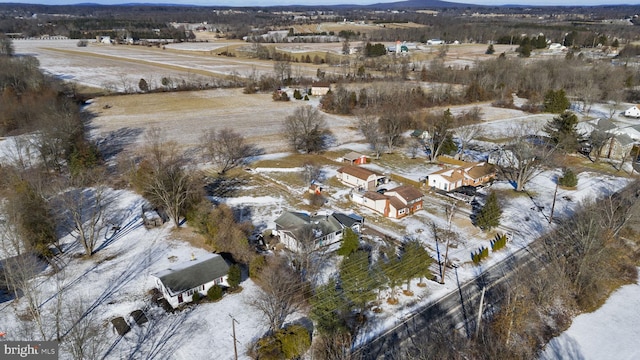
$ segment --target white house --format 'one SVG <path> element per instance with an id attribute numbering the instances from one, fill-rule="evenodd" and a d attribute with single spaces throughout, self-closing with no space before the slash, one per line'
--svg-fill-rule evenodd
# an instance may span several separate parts
<path id="1" fill-rule="evenodd" d="M 388 181 L 386 176 L 365 168 L 356 166 L 348 165 L 350 166 L 345 166 L 337 170 L 337 178 L 343 182 L 344 184 L 357 189 L 374 191 L 378 186 L 387 182 Z"/>
<path id="2" fill-rule="evenodd" d="M 427 40 L 427 45 L 441 45 L 445 43 L 443 40 L 437 39 L 429 39 L 431 40 Z"/>
<path id="3" fill-rule="evenodd" d="M 489 181 L 495 177 L 495 171 L 492 166 L 483 162 L 478 163 L 470 163 L 454 168 L 443 169 L 430 174 L 427 177 L 427 182 L 428 186 L 445 191 L 451 191 L 462 186 L 479 186 Z"/>
<path id="4" fill-rule="evenodd" d="M 639 118 L 640 118 L 640 105 L 636 105 L 632 107 L 626 110 L 625 109 L 624 116 L 628 117 Z"/>
<path id="5" fill-rule="evenodd" d="M 414 187 L 403 185 L 387 191 L 383 194 L 372 191 L 367 191 L 363 193 L 352 193 L 352 200 L 356 203 L 366 207 L 379 213 L 386 217 L 394 218 L 398 219 L 411 214 L 423 208 L 423 193 Z"/>
<path id="6" fill-rule="evenodd" d="M 316 96 L 323 96 L 327 94 L 331 89 L 331 84 L 327 82 L 315 82 L 312 84 L 311 91 L 311 95 Z"/>
<path id="7" fill-rule="evenodd" d="M 279 217 L 275 220 L 276 228 L 273 233 L 279 237 L 282 244 L 290 250 L 295 251 L 299 251 L 305 248 L 309 248 L 313 250 L 324 248 L 330 251 L 336 250 L 343 237 L 344 229 L 350 228 L 359 233 L 365 219 L 355 214 L 348 215 L 339 213 L 310 215 L 306 213 L 286 211 Z M 314 243 L 309 243 L 310 239 Z"/>
<path id="8" fill-rule="evenodd" d="M 155 279 L 156 285 L 163 295 L 164 299 L 174 308 L 176 308 L 183 304 L 193 301 L 193 295 L 198 292 L 204 295 L 209 289 L 215 285 L 219 285 L 228 286 L 227 281 L 229 266 L 223 257 L 218 254 L 208 254 L 191 261 L 178 264 L 167 269 L 150 275 Z"/>

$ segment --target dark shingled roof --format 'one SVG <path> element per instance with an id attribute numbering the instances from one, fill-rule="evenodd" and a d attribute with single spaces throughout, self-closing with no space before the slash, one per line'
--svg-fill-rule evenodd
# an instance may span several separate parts
<path id="1" fill-rule="evenodd" d="M 167 269 L 153 275 L 159 278 L 167 289 L 174 294 L 178 294 L 187 290 L 192 289 L 212 281 L 228 274 L 229 266 L 222 256 L 215 254 L 208 254 L 196 260 L 179 264 L 172 268 Z"/>
<path id="2" fill-rule="evenodd" d="M 333 213 L 332 215 L 338 222 L 347 227 L 351 228 L 354 224 L 359 223 L 361 224 L 364 223 L 364 218 L 356 214 L 355 214 Z"/>

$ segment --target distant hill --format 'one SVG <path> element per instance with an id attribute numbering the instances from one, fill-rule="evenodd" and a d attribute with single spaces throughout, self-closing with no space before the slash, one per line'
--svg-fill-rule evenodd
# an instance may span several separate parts
<path id="1" fill-rule="evenodd" d="M 398 9 L 402 8 L 407 9 L 414 9 L 437 8 L 444 8 L 467 7 L 469 6 L 474 7 L 482 7 L 481 5 L 458 3 L 436 0 L 409 0 L 405 1 L 401 1 L 390 3 L 381 3 L 370 5 L 365 5 L 362 7 L 374 7 L 378 8 L 382 7 L 390 9 Z"/>

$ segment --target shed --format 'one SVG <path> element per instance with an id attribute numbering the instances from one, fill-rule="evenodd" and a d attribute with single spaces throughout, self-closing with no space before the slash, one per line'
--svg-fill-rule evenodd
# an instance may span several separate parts
<path id="1" fill-rule="evenodd" d="M 351 151 L 343 156 L 343 162 L 349 163 L 351 165 L 355 165 L 366 164 L 367 162 L 367 156 L 356 152 Z"/>

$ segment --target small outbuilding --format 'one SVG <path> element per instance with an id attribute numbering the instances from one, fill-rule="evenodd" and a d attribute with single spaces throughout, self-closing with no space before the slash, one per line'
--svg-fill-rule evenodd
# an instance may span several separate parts
<path id="1" fill-rule="evenodd" d="M 640 105 L 636 105 L 632 107 L 626 110 L 625 109 L 624 115 L 625 117 L 640 118 Z"/>

